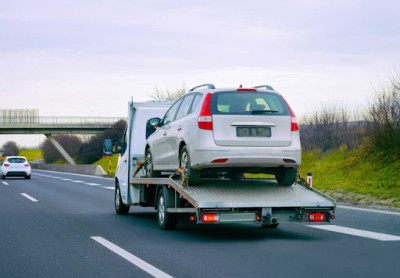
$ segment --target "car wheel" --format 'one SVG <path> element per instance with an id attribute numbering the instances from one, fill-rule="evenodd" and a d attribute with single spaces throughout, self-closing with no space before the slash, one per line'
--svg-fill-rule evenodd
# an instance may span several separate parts
<path id="1" fill-rule="evenodd" d="M 1 179 L 6 179 L 5 175 L 1 174 Z"/>
<path id="2" fill-rule="evenodd" d="M 161 172 L 159 171 L 154 171 L 153 166 L 154 168 L 152 154 L 149 148 L 146 151 L 146 155 L 144 156 L 148 159 L 147 160 L 145 164 L 145 173 L 146 177 L 159 177 L 161 176 Z"/>
<path id="3" fill-rule="evenodd" d="M 158 192 L 157 205 L 157 213 L 158 223 L 161 229 L 166 230 L 173 230 L 176 228 L 177 224 L 177 214 L 175 213 L 169 213 L 167 212 L 167 208 L 173 208 L 175 205 L 175 196 L 173 190 L 167 188 L 167 186 L 163 186 L 163 188 Z"/>
<path id="4" fill-rule="evenodd" d="M 115 206 L 115 210 L 118 215 L 124 215 L 128 214 L 130 207 L 130 206 L 123 204 L 122 199 L 120 193 L 119 183 L 117 181 L 115 187 L 114 202 Z"/>
<path id="5" fill-rule="evenodd" d="M 183 147 L 180 152 L 180 162 L 179 164 L 181 169 L 183 169 L 183 174 L 184 178 L 183 179 L 187 178 L 188 184 L 194 185 L 199 183 L 200 177 L 200 172 L 199 170 L 195 170 L 190 167 L 191 166 L 191 162 L 189 153 L 186 146 L 183 146 Z"/>
<path id="6" fill-rule="evenodd" d="M 31 179 L 31 175 L 27 175 L 26 177 L 25 175 L 25 179 Z"/>
<path id="7" fill-rule="evenodd" d="M 285 186 L 289 186 L 295 183 L 297 176 L 297 169 L 295 168 L 279 168 L 275 174 L 275 177 L 278 183 Z"/>

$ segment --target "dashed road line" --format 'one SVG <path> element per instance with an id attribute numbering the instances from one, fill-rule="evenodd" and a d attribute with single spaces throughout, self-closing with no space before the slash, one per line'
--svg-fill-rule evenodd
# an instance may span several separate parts
<path id="1" fill-rule="evenodd" d="M 29 195 L 25 193 L 21 193 L 21 195 L 30 200 L 33 202 L 38 202 L 38 200 Z"/>
<path id="2" fill-rule="evenodd" d="M 78 180 L 71 180 L 72 182 L 77 183 L 86 183 L 84 181 Z"/>
<path id="3" fill-rule="evenodd" d="M 102 186 L 103 188 L 111 190 L 114 190 L 116 188 L 113 186 Z"/>
<path id="4" fill-rule="evenodd" d="M 100 184 L 96 183 L 85 183 L 86 185 L 93 186 L 100 186 Z"/>
<path id="5" fill-rule="evenodd" d="M 7 186 L 9 186 L 9 184 L 7 182 L 3 181 L 2 182 L 3 184 Z"/>
<path id="6" fill-rule="evenodd" d="M 355 236 L 368 238 L 383 241 L 400 241 L 400 236 L 396 236 L 382 233 L 379 233 L 368 231 L 357 229 L 334 225 L 308 225 L 308 227 L 329 231 L 346 234 Z"/>
<path id="7" fill-rule="evenodd" d="M 139 258 L 109 241 L 101 237 L 97 236 L 92 236 L 91 238 L 111 251 L 117 254 L 123 258 L 141 269 L 151 275 L 155 277 L 167 278 L 171 278 L 173 277 L 155 267 Z"/>

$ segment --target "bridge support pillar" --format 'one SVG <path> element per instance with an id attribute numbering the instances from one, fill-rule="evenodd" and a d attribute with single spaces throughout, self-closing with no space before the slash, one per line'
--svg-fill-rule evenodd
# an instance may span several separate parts
<path id="1" fill-rule="evenodd" d="M 51 134 L 45 134 L 46 137 L 60 153 L 67 162 L 72 165 L 76 165 L 75 161 L 72 158 L 64 149 L 56 140 Z"/>

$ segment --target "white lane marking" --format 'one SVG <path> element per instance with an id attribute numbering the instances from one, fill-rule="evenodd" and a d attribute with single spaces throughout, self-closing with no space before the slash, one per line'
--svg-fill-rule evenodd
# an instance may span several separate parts
<path id="1" fill-rule="evenodd" d="M 45 170 L 40 170 L 36 169 L 33 171 L 37 172 L 38 171 L 54 173 L 69 175 L 79 176 L 86 177 L 94 178 L 99 179 L 114 180 L 114 178 L 104 177 L 90 175 L 78 174 L 73 173 L 61 172 Z"/>
<path id="2" fill-rule="evenodd" d="M 368 238 L 383 241 L 400 241 L 400 236 L 396 236 L 382 233 L 378 233 L 369 231 L 362 230 L 350 228 L 334 225 L 308 225 L 308 227 L 329 231 L 341 233 L 351 235 Z"/>
<path id="3" fill-rule="evenodd" d="M 387 211 L 383 210 L 370 209 L 364 208 L 353 207 L 338 205 L 337 207 L 339 208 L 353 210 L 357 210 L 361 211 L 377 213 L 386 214 L 396 215 L 400 216 L 400 212 Z"/>
<path id="4" fill-rule="evenodd" d="M 85 183 L 86 185 L 93 186 L 98 186 L 101 184 L 95 183 Z"/>
<path id="5" fill-rule="evenodd" d="M 76 180 L 71 180 L 72 182 L 77 183 L 84 183 L 84 181 Z"/>
<path id="6" fill-rule="evenodd" d="M 116 188 L 112 186 L 103 186 L 103 188 L 111 190 L 114 190 Z"/>
<path id="7" fill-rule="evenodd" d="M 38 202 L 38 200 L 29 195 L 25 193 L 21 193 L 21 195 L 30 200 L 33 202 Z"/>
<path id="8" fill-rule="evenodd" d="M 7 182 L 3 181 L 2 182 L 3 184 L 9 186 L 9 184 Z"/>
<path id="9" fill-rule="evenodd" d="M 109 241 L 101 237 L 97 236 L 92 236 L 91 238 L 99 243 L 108 249 L 122 257 L 131 263 L 135 265 L 146 272 L 155 277 L 168 278 L 172 278 L 172 276 L 171 276 L 139 258 L 123 249 Z"/>
<path id="10" fill-rule="evenodd" d="M 72 181 L 72 179 L 66 178 L 62 178 L 59 180 L 68 181 Z"/>

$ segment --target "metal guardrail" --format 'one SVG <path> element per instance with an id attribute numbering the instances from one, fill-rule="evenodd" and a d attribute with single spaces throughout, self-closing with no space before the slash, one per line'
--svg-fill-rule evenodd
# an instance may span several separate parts
<path id="1" fill-rule="evenodd" d="M 127 120 L 127 118 L 113 117 L 61 117 L 43 116 L 38 117 L 28 117 L 30 118 L 22 117 L 0 117 L 0 125 L 3 124 L 55 124 L 53 125 L 62 124 L 112 124 L 120 120 Z"/>

